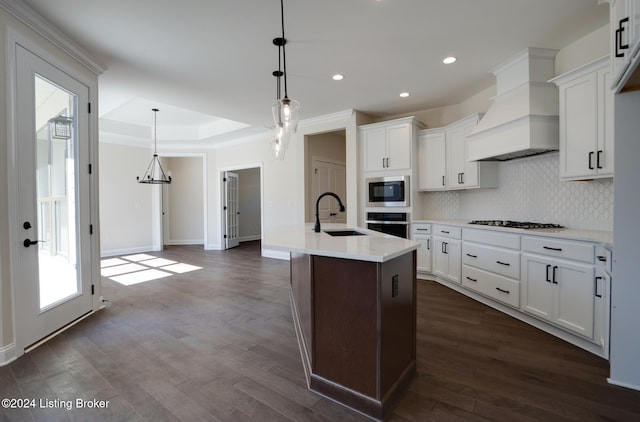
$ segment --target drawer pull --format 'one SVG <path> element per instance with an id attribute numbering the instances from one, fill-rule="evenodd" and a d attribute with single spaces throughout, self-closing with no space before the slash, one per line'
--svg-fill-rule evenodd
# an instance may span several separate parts
<path id="1" fill-rule="evenodd" d="M 477 282 L 477 279 L 476 279 L 466 276 L 466 279 L 471 280 L 469 281 Z"/>
<path id="2" fill-rule="evenodd" d="M 605 256 L 597 256 L 597 259 L 601 262 L 605 262 L 607 261 Z"/>
<path id="3" fill-rule="evenodd" d="M 451 232 L 449 231 L 441 230 L 441 233 L 449 234 Z"/>
<path id="4" fill-rule="evenodd" d="M 562 248 L 556 248 L 545 246 L 543 246 L 543 248 L 548 250 L 557 251 L 559 252 L 562 251 Z"/>
<path id="5" fill-rule="evenodd" d="M 497 264 L 505 266 L 510 266 L 510 263 L 500 262 L 502 261 L 496 261 Z"/>
<path id="6" fill-rule="evenodd" d="M 496 287 L 496 291 L 497 290 L 503 293 L 509 294 L 510 292 L 509 290 L 501 289 L 500 287 Z"/>
<path id="7" fill-rule="evenodd" d="M 468 253 L 466 255 L 469 257 L 473 258 L 477 258 L 477 255 L 473 255 Z"/>
<path id="8" fill-rule="evenodd" d="M 416 228 L 417 231 L 429 231 L 429 229 L 425 228 Z"/>

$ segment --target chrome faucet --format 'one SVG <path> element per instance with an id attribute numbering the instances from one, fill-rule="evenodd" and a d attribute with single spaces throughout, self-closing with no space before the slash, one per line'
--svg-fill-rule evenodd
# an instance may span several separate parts
<path id="1" fill-rule="evenodd" d="M 315 217 L 314 232 L 320 232 L 321 228 L 319 218 L 319 203 L 321 199 L 325 196 L 331 196 L 335 198 L 338 202 L 339 206 L 339 211 L 344 213 L 345 208 L 341 200 L 338 195 L 332 192 L 326 192 L 318 196 L 316 201 L 315 210 Z"/>

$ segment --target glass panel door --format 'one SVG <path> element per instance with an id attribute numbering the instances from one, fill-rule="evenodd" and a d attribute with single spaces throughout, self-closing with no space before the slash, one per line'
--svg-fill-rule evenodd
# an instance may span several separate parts
<path id="1" fill-rule="evenodd" d="M 35 75 L 36 113 L 35 117 L 36 147 L 36 188 L 37 196 L 38 246 L 40 306 L 42 310 L 79 293 L 77 267 L 75 205 L 76 184 L 75 180 L 76 166 L 75 152 L 77 96 L 48 81 L 40 75 Z"/>

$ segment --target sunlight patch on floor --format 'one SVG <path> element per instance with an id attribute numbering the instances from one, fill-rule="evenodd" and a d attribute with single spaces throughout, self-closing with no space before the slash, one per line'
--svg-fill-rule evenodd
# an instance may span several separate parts
<path id="1" fill-rule="evenodd" d="M 146 254 L 135 254 L 116 258 L 110 258 L 101 260 L 101 275 L 119 283 L 127 286 L 144 282 L 168 277 L 175 274 L 179 274 L 202 269 L 202 267 L 197 266 L 157 257 Z"/>

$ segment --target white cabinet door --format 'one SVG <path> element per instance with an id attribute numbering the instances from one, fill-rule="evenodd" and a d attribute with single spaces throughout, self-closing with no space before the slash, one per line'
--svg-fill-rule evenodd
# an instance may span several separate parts
<path id="1" fill-rule="evenodd" d="M 464 133 L 464 127 L 460 127 L 447 132 L 446 136 L 447 142 L 447 184 L 449 188 L 462 188 L 465 168 L 465 156 Z"/>
<path id="2" fill-rule="evenodd" d="M 434 259 L 433 263 L 434 267 L 433 273 L 450 281 L 460 284 L 461 282 L 461 243 L 459 240 L 435 237 L 433 237 L 434 247 L 433 253 Z"/>
<path id="3" fill-rule="evenodd" d="M 365 171 L 373 171 L 384 170 L 386 167 L 386 146 L 387 142 L 386 135 L 386 128 L 381 127 L 379 128 L 367 130 L 362 132 L 364 146 L 365 160 Z"/>
<path id="4" fill-rule="evenodd" d="M 582 77 L 560 86 L 560 97 L 561 111 L 560 128 L 563 144 L 559 154 L 560 160 L 560 178 L 567 178 L 581 177 L 590 174 L 596 174 L 596 155 L 595 148 L 597 144 L 598 127 L 597 100 L 597 76 L 593 72 Z"/>
<path id="5" fill-rule="evenodd" d="M 593 266 L 560 260 L 549 259 L 535 255 L 523 254 L 523 261 L 522 310 L 558 325 L 570 331 L 593 340 L 594 330 L 595 294 L 595 271 Z"/>
<path id="6" fill-rule="evenodd" d="M 552 269 L 553 282 L 556 287 L 556 292 L 557 301 L 555 322 L 563 327 L 588 338 L 593 338 L 594 320 L 594 308 L 595 304 L 594 291 L 595 275 L 594 266 L 565 262 L 557 260 Z"/>
<path id="7" fill-rule="evenodd" d="M 421 133 L 418 138 L 419 162 L 419 182 L 418 189 L 423 190 L 440 190 L 445 189 L 446 161 L 446 141 L 445 132 L 439 133 Z"/>
<path id="8" fill-rule="evenodd" d="M 599 177 L 613 177 L 614 173 L 614 92 L 610 89 L 613 82 L 610 68 L 600 70 L 597 74 L 598 82 L 598 139 L 596 161 L 596 165 Z"/>
<path id="9" fill-rule="evenodd" d="M 521 286 L 522 292 L 522 310 L 529 313 L 549 321 L 553 321 L 554 313 L 554 288 L 551 279 L 551 272 L 553 260 L 545 259 L 534 255 L 524 254 L 522 260 L 522 277 L 523 285 Z"/>
<path id="10" fill-rule="evenodd" d="M 421 245 L 417 251 L 417 271 L 426 272 L 431 272 L 432 267 L 431 260 L 431 237 L 423 235 L 416 235 L 413 239 Z"/>
<path id="11" fill-rule="evenodd" d="M 411 168 L 411 151 L 412 129 L 410 125 L 406 123 L 392 126 L 387 128 L 387 155 L 386 170 L 402 170 Z"/>
<path id="12" fill-rule="evenodd" d="M 554 79 L 559 88 L 560 120 L 560 138 L 559 173 L 561 180 L 580 180 L 613 176 L 614 131 L 613 110 L 614 93 L 611 89 L 612 79 L 607 57 L 569 72 Z"/>

